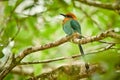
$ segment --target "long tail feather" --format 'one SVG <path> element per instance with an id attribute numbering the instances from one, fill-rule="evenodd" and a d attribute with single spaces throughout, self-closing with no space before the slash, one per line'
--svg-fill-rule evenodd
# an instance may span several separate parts
<path id="1" fill-rule="evenodd" d="M 81 54 L 84 57 L 84 52 L 82 46 L 79 43 L 78 46 Z M 87 70 L 89 69 L 89 64 L 88 63 L 85 63 L 85 66 Z M 85 59 L 85 58 L 84 58 Z M 85 61 L 86 61 L 86 60 Z"/>
<path id="2" fill-rule="evenodd" d="M 78 44 L 81 55 L 84 56 L 84 52 L 82 46 L 79 44 Z"/>

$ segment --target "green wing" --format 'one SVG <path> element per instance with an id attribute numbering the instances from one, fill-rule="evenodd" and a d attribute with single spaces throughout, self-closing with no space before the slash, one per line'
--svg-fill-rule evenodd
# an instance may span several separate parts
<path id="1" fill-rule="evenodd" d="M 71 26 L 71 20 L 67 21 L 63 26 L 63 29 L 66 34 L 68 35 L 72 35 L 74 32 L 73 28 Z"/>
<path id="2" fill-rule="evenodd" d="M 81 28 L 79 23 L 75 20 L 71 20 L 70 24 L 71 22 L 71 26 L 75 32 L 77 32 L 81 34 Z"/>

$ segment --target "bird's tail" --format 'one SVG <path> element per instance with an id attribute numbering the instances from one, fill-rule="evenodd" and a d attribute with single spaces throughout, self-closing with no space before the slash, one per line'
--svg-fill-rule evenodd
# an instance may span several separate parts
<path id="1" fill-rule="evenodd" d="M 84 52 L 82 47 L 79 43 L 78 45 L 79 49 L 81 54 L 83 57 L 85 61 L 85 66 L 88 71 L 89 67 L 89 66 L 85 59 L 84 54 Z"/>
<path id="2" fill-rule="evenodd" d="M 82 56 L 84 56 L 84 52 L 82 47 L 79 43 L 78 45 L 79 49 Z"/>

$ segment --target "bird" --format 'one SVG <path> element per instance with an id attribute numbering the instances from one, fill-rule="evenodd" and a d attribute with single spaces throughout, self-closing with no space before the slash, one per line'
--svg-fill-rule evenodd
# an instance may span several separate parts
<path id="1" fill-rule="evenodd" d="M 64 19 L 62 23 L 63 27 L 63 31 L 69 36 L 72 35 L 72 34 L 77 32 L 80 36 L 77 38 L 81 39 L 83 36 L 81 34 L 81 27 L 78 21 L 77 22 L 77 17 L 72 13 L 70 12 L 66 14 L 59 14 L 65 17 L 64 18 Z M 84 52 L 82 47 L 81 44 L 78 44 L 79 50 L 82 56 L 84 56 Z M 87 69 L 89 69 L 89 67 L 88 63 L 85 63 L 86 70 Z"/>

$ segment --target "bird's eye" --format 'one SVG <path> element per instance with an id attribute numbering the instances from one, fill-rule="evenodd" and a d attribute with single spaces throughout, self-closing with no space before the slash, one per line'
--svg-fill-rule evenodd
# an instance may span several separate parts
<path id="1" fill-rule="evenodd" d="M 67 16 L 66 17 L 71 18 L 73 17 L 69 15 L 65 15 Z"/>

